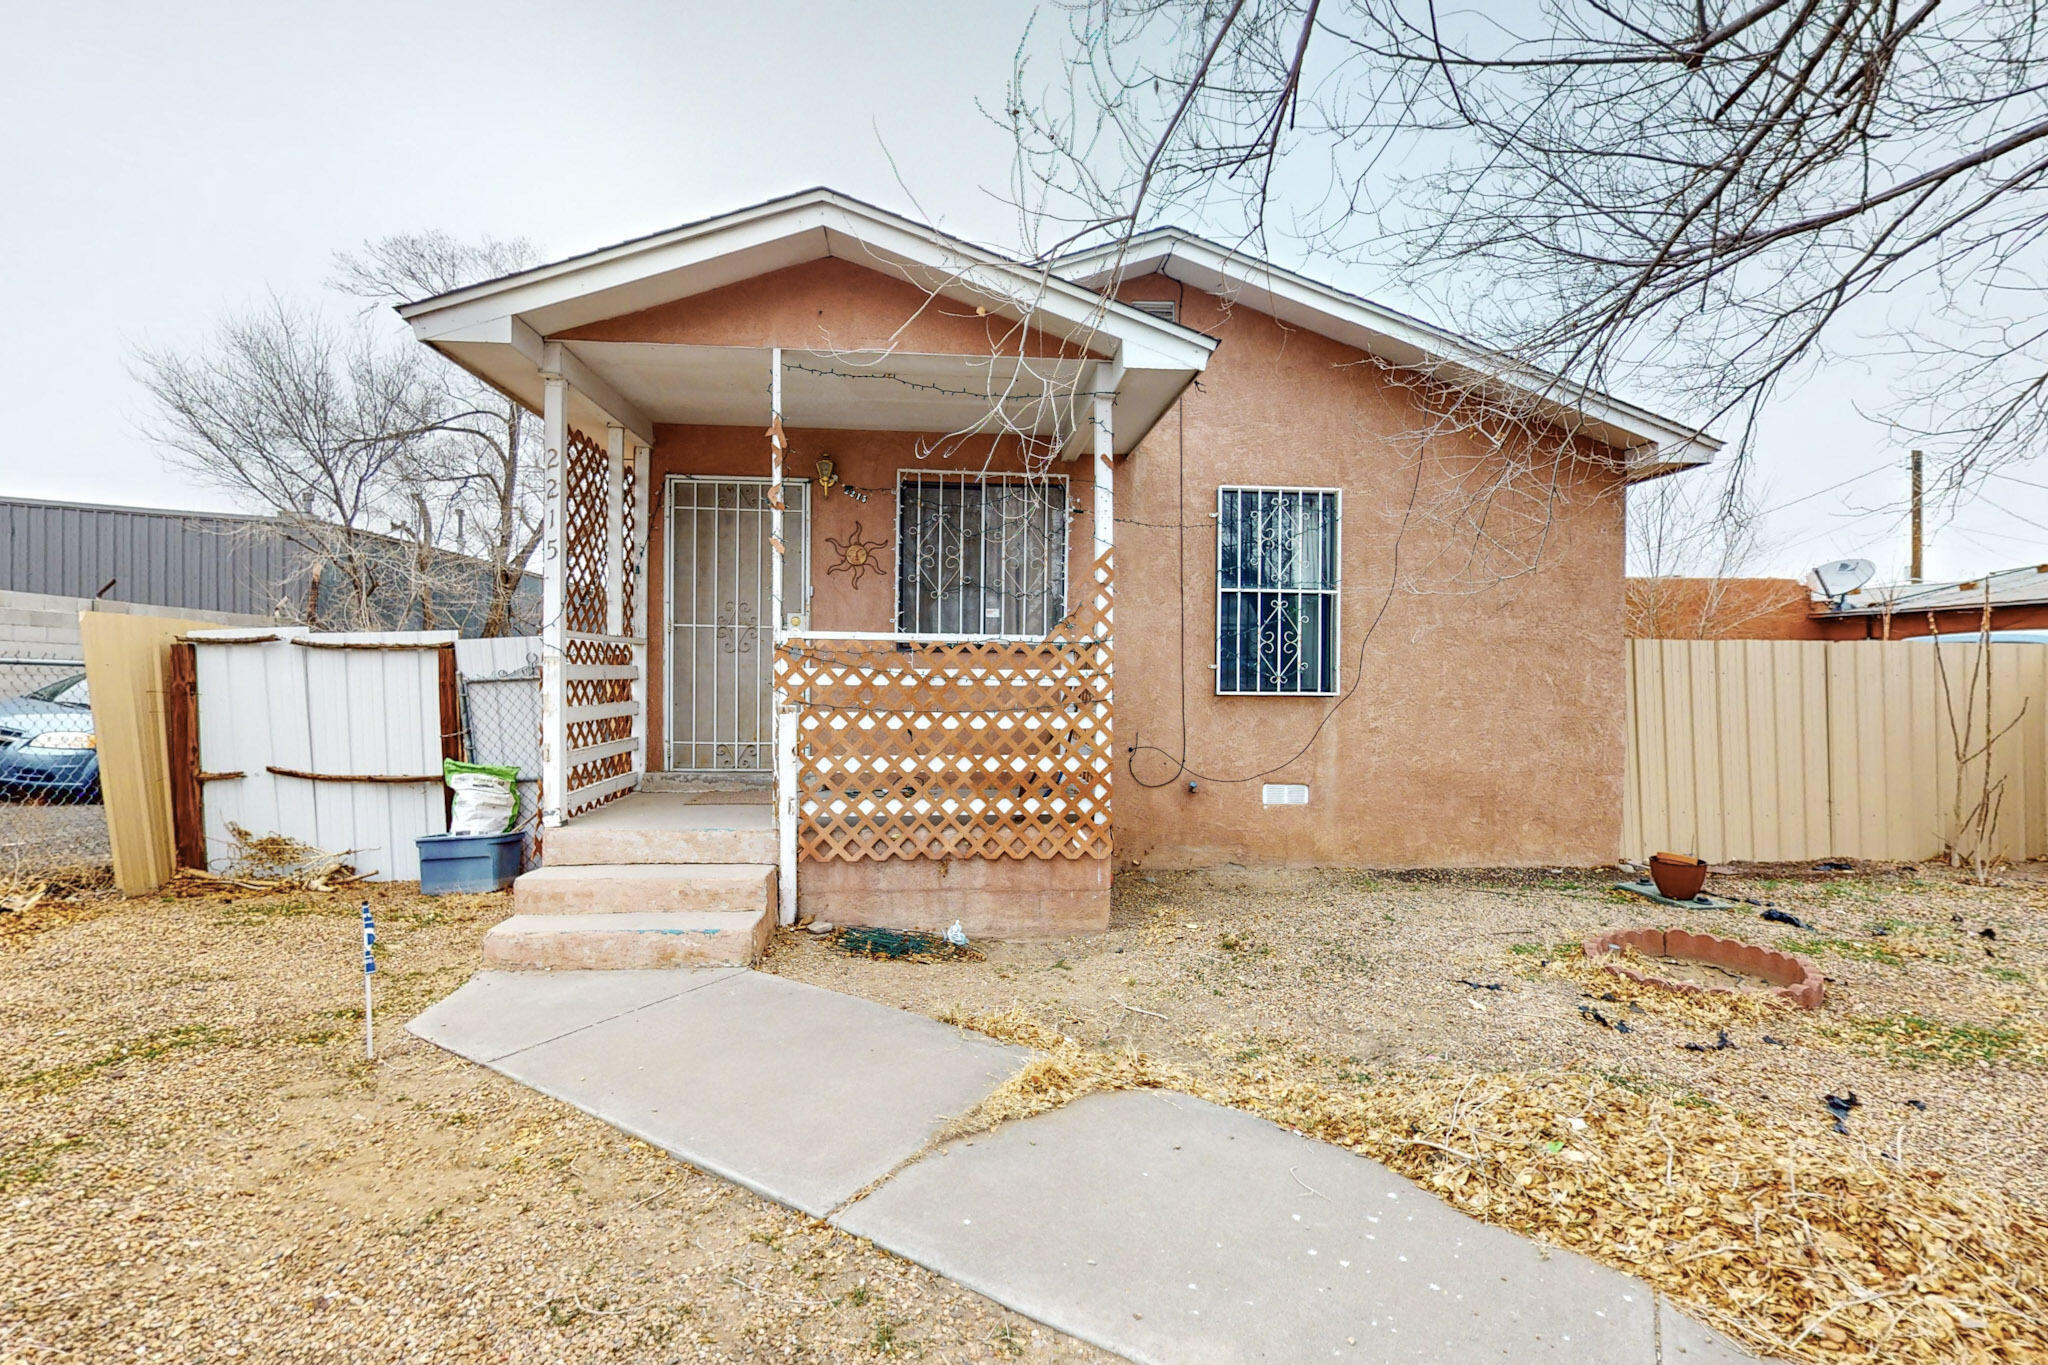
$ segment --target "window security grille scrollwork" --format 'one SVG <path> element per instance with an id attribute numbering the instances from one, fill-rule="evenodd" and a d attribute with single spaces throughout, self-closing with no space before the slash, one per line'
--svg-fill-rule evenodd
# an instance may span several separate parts
<path id="1" fill-rule="evenodd" d="M 1043 636 L 1066 615 L 1068 538 L 1067 484 L 1065 479 L 905 475 L 898 490 L 898 629 L 907 632 L 975 636 Z"/>
<path id="2" fill-rule="evenodd" d="M 1332 694 L 1338 687 L 1339 495 L 1335 490 L 1226 487 L 1218 491 L 1217 692 L 1225 694 Z"/>

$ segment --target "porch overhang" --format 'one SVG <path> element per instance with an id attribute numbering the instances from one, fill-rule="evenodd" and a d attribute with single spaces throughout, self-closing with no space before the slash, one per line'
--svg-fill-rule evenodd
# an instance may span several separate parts
<path id="1" fill-rule="evenodd" d="M 1058 355 L 928 353 L 892 347 L 854 351 L 816 349 L 816 336 L 780 337 L 787 372 L 782 416 L 790 426 L 953 432 L 1008 428 L 1044 437 L 1067 432 L 1083 397 L 1113 393 L 1117 453 L 1131 450 L 1205 366 L 1216 340 L 1111 300 L 1081 285 L 1010 260 L 831 191 L 814 190 L 400 307 L 416 338 L 530 410 L 541 411 L 547 376 L 567 380 L 570 425 L 593 430 L 615 424 L 651 445 L 656 422 L 746 424 L 766 420 L 769 347 L 564 339 L 561 334 L 827 257 L 845 260 L 980 315 L 1014 320 L 1056 344 Z"/>

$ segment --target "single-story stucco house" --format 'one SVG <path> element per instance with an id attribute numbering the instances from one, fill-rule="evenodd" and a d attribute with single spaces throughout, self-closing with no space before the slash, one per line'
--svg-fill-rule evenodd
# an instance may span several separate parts
<path id="1" fill-rule="evenodd" d="M 1711 460 L 1715 439 L 1635 406 L 1499 362 L 1481 347 L 1333 288 L 1172 229 L 1034 269 L 829 190 L 812 190 L 402 307 L 418 339 L 545 417 L 552 513 L 545 551 L 544 867 L 524 877 L 489 953 L 501 963 L 648 962 L 750 952 L 780 915 L 1002 935 L 1065 933 L 1105 925 L 1112 869 L 1244 862 L 1373 865 L 1593 864 L 1617 855 L 1623 773 L 1623 487 Z M 680 948 L 685 915 L 722 916 Z"/>

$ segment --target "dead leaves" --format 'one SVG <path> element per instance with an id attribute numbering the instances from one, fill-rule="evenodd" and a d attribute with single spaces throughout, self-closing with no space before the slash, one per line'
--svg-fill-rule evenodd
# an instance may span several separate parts
<path id="1" fill-rule="evenodd" d="M 1409 1176 L 1469 1214 L 1636 1273 L 1754 1349 L 1812 1360 L 2033 1360 L 2048 1352 L 2048 1214 L 1937 1173 L 1825 1150 L 1787 1130 L 1571 1072 L 1427 1077 L 1342 1089 L 1277 1073 L 1273 1063 L 1204 1077 L 1158 1064 L 1135 1050 L 1095 1051 L 1017 1011 L 945 1019 L 1043 1052 L 955 1128 L 969 1132 L 1056 1108 L 1095 1090 L 1176 1088 L 1369 1156 Z"/>

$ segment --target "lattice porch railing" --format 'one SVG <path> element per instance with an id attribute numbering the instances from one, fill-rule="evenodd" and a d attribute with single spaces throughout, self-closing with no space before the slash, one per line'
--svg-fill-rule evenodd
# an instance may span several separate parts
<path id="1" fill-rule="evenodd" d="M 1112 560 L 1106 553 L 1095 567 L 1091 600 L 1041 641 L 904 641 L 791 639 L 776 650 L 777 691 L 798 708 L 796 759 L 798 851 L 806 859 L 851 861 L 932 858 L 1072 858 L 1109 856 L 1112 842 Z"/>
<path id="2" fill-rule="evenodd" d="M 564 644 L 565 814 L 574 814 L 625 793 L 633 782 L 637 667 L 631 638 L 607 633 L 608 548 L 606 522 L 611 464 L 605 447 L 580 431 L 571 430 L 564 462 L 566 514 L 562 547 L 564 582 Z M 632 619 L 631 594 L 638 589 L 630 569 L 635 557 L 628 548 L 620 568 L 626 603 L 624 619 Z M 631 547 L 636 529 L 628 524 L 624 545 Z"/>

